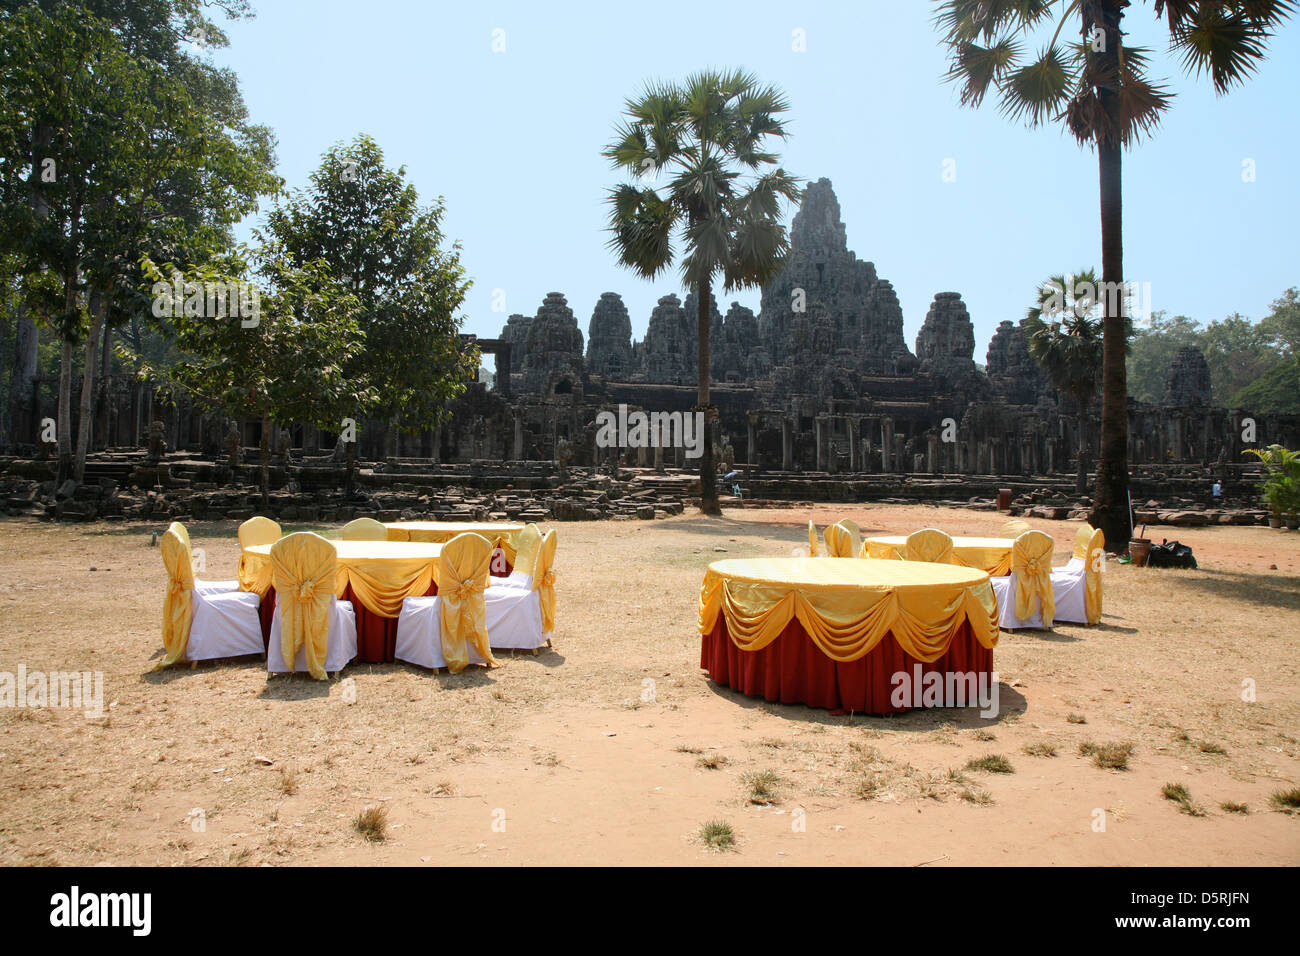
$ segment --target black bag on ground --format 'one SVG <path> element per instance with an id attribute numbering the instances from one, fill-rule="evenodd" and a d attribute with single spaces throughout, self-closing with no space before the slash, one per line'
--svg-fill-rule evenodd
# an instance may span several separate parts
<path id="1" fill-rule="evenodd" d="M 1154 567 L 1196 569 L 1198 565 L 1191 548 L 1176 541 L 1171 542 L 1166 540 L 1159 545 L 1152 545 L 1147 566 Z"/>

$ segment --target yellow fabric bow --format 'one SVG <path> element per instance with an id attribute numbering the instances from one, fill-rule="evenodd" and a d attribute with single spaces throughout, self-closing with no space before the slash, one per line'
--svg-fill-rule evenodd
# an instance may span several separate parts
<path id="1" fill-rule="evenodd" d="M 163 660 L 154 666 L 154 670 L 165 668 L 185 658 L 193 615 L 193 595 L 194 581 L 191 549 L 188 535 L 182 525 L 174 522 L 161 539 L 160 548 L 163 562 L 169 576 L 168 586 L 164 601 L 162 620 L 162 638 L 166 653 Z"/>
<path id="2" fill-rule="evenodd" d="M 1014 599 L 1016 616 L 1022 620 L 1032 618 L 1036 604 L 1040 607 L 1043 627 L 1052 628 L 1055 606 L 1050 574 L 1051 560 L 1054 544 L 1052 538 L 1043 532 L 1030 530 L 1016 538 L 1012 551 L 1012 572 L 1016 583 Z"/>
<path id="3" fill-rule="evenodd" d="M 469 645 L 491 666 L 499 664 L 491 653 L 486 626 L 486 607 L 483 593 L 489 582 L 492 545 L 480 535 L 465 532 L 443 545 L 440 555 L 439 591 L 442 654 L 451 673 L 459 673 L 469 665 Z"/>
<path id="4" fill-rule="evenodd" d="M 317 587 L 318 581 L 331 582 L 335 579 L 337 559 L 334 545 L 319 536 L 308 532 L 299 532 L 280 539 L 271 548 L 272 573 L 281 625 L 281 652 L 290 671 L 294 670 L 298 650 L 303 649 L 308 671 L 317 680 L 326 679 L 325 664 L 328 647 L 328 634 L 334 594 L 329 587 Z"/>

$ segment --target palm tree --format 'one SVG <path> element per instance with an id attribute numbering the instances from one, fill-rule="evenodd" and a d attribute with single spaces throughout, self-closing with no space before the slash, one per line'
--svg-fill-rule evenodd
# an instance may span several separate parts
<path id="1" fill-rule="evenodd" d="M 1062 122 L 1081 145 L 1095 146 L 1098 155 L 1102 252 L 1103 377 L 1102 434 L 1091 523 L 1103 530 L 1109 547 L 1122 549 L 1129 538 L 1127 443 L 1126 326 L 1122 293 L 1122 149 L 1153 132 L 1173 96 L 1147 79 L 1148 49 L 1124 45 L 1121 21 L 1131 0 L 938 0 L 935 20 L 952 55 L 947 79 L 960 84 L 962 105 L 978 107 L 990 90 L 995 90 L 1004 115 L 1034 127 L 1049 121 Z M 1294 11 L 1290 0 L 1153 0 L 1154 16 L 1165 18 L 1171 49 L 1180 55 L 1187 73 L 1208 73 L 1217 92 L 1222 95 L 1256 71 L 1276 27 Z M 1051 36 L 1028 63 L 1021 58 L 1032 34 Z M 1078 42 L 1059 42 L 1067 25 L 1077 30 Z"/>
<path id="2" fill-rule="evenodd" d="M 1065 275 L 1052 276 L 1038 288 L 1036 304 L 1028 310 L 1023 326 L 1030 354 L 1047 372 L 1054 388 L 1072 398 L 1078 410 L 1078 456 L 1076 490 L 1080 495 L 1087 492 L 1086 460 L 1088 411 L 1100 385 L 1103 353 L 1102 322 L 1094 317 L 1097 304 L 1095 271 L 1089 268 L 1068 279 Z"/>
<path id="3" fill-rule="evenodd" d="M 704 71 L 689 76 L 682 84 L 650 84 L 638 99 L 629 99 L 614 140 L 603 152 L 615 169 L 631 173 L 640 181 L 608 190 L 610 246 L 621 264 L 648 280 L 671 266 L 676 256 L 673 242 L 680 243 L 679 270 L 685 285 L 695 292 L 698 305 L 698 411 L 704 413 L 707 427 L 701 464 L 701 511 L 711 515 L 721 514 L 717 496 L 714 456 L 716 410 L 710 404 L 709 332 L 714 278 L 720 275 L 725 292 L 762 284 L 779 271 L 789 247 L 780 201 L 797 202 L 801 193 L 797 179 L 778 166 L 779 156 L 764 149 L 768 137 L 786 138 L 785 126 L 779 115 L 789 108 L 783 94 L 773 86 L 760 86 L 755 75 L 738 70 L 727 73 Z"/>

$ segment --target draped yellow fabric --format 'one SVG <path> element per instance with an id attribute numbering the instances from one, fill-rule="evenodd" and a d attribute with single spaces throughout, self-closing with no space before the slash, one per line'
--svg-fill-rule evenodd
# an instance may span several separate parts
<path id="1" fill-rule="evenodd" d="M 939 563 L 953 563 L 953 539 L 946 533 L 937 529 L 930 528 L 918 530 L 907 537 L 906 560 Z"/>
<path id="2" fill-rule="evenodd" d="M 1051 563 L 1054 546 L 1053 538 L 1042 532 L 1032 530 L 1019 535 L 1013 544 L 1011 570 L 1015 580 L 1015 615 L 1023 620 L 1033 616 L 1036 605 L 1040 606 L 1043 627 L 1052 628 L 1055 610 L 1054 596 L 1051 584 Z"/>
<path id="3" fill-rule="evenodd" d="M 1003 524 L 1000 530 L 1000 537 L 1013 539 L 1026 532 L 1032 530 L 1027 521 L 1019 518 L 1014 518 Z"/>
<path id="4" fill-rule="evenodd" d="M 241 549 L 241 553 L 237 567 L 237 574 L 240 590 L 257 594 L 263 598 L 273 582 L 270 562 L 258 556 L 249 556 L 245 549 L 258 545 L 273 544 L 280 539 L 282 533 L 280 525 L 271 519 L 261 516 L 256 516 L 243 522 L 238 528 L 238 538 Z"/>
<path id="5" fill-rule="evenodd" d="M 361 540 L 382 541 L 388 539 L 388 532 L 386 527 L 375 519 L 367 517 L 361 517 L 347 523 L 342 530 L 342 539 L 347 540 Z"/>
<path id="6" fill-rule="evenodd" d="M 556 611 L 555 574 L 553 566 L 557 543 L 556 531 L 549 530 L 538 547 L 532 571 L 532 589 L 538 591 L 542 615 L 542 632 L 549 635 L 554 629 Z"/>
<path id="7" fill-rule="evenodd" d="M 193 597 L 194 580 L 190 542 L 184 527 L 174 522 L 161 539 L 160 548 L 163 561 L 169 580 L 163 607 L 162 638 L 166 653 L 164 659 L 155 666 L 154 670 L 165 668 L 184 658 L 187 648 L 193 613 Z"/>
<path id="8" fill-rule="evenodd" d="M 513 567 L 521 563 L 518 558 L 518 536 L 525 530 L 517 525 L 506 523 L 480 522 L 397 522 L 386 525 L 388 540 L 435 543 L 445 543 L 461 533 L 473 533 L 481 535 L 493 543 L 493 548 L 501 548 L 508 563 Z M 525 568 L 530 565 L 526 562 L 522 562 Z"/>
<path id="9" fill-rule="evenodd" d="M 1088 625 L 1094 625 L 1100 622 L 1102 610 L 1102 570 L 1105 559 L 1104 547 L 1105 543 L 1104 534 L 1101 529 L 1095 529 L 1090 535 L 1086 550 L 1084 574 L 1085 578 L 1085 592 L 1084 597 L 1085 615 Z"/>
<path id="10" fill-rule="evenodd" d="M 838 524 L 845 528 L 850 532 L 851 538 L 851 552 L 849 556 L 854 557 L 858 556 L 861 548 L 862 539 L 860 529 L 856 523 L 850 519 L 841 519 Z"/>
<path id="11" fill-rule="evenodd" d="M 972 537 L 953 537 L 951 564 L 987 571 L 992 576 L 1004 576 L 1010 573 L 1012 539 Z M 880 536 L 866 539 L 861 556 L 879 559 L 903 559 L 906 553 L 907 539 L 901 536 Z"/>
<path id="12" fill-rule="evenodd" d="M 839 523 L 826 527 L 824 534 L 824 540 L 828 557 L 851 558 L 857 556 L 851 532 Z"/>
<path id="13" fill-rule="evenodd" d="M 279 539 L 271 548 L 270 554 L 281 632 L 281 651 L 288 668 L 293 672 L 298 649 L 304 649 L 307 668 L 312 677 L 319 680 L 326 679 L 325 667 L 331 606 L 335 596 L 334 585 L 337 559 L 334 546 L 322 537 L 309 532 L 298 532 Z"/>
<path id="14" fill-rule="evenodd" d="M 998 638 L 997 605 L 986 573 L 942 564 L 867 560 L 844 562 L 797 558 L 724 560 L 711 564 L 702 583 L 699 610 L 699 632 L 709 634 L 722 613 L 731 640 L 742 650 L 758 651 L 770 644 L 796 618 L 816 646 L 835 662 L 850 662 L 867 655 L 889 633 L 906 653 L 926 663 L 944 655 L 961 625 L 968 620 L 976 639 L 987 648 L 995 647 Z"/>
<path id="15" fill-rule="evenodd" d="M 438 579 L 438 560 L 441 546 L 417 542 L 336 540 L 328 543 L 336 550 L 335 592 L 338 597 L 344 597 L 350 584 L 357 600 L 368 610 L 380 616 L 394 618 L 399 616 L 403 600 L 407 597 L 424 596 Z M 261 575 L 270 564 L 267 546 L 252 546 L 246 553 L 250 573 Z"/>
<path id="16" fill-rule="evenodd" d="M 492 548 L 487 539 L 477 534 L 467 533 L 457 536 L 441 547 L 439 591 L 442 651 L 451 673 L 462 672 L 469 664 L 468 646 L 472 645 L 490 666 L 496 666 L 497 662 L 491 653 L 486 626 L 485 590 L 488 585 Z"/>
<path id="17" fill-rule="evenodd" d="M 809 552 L 809 557 L 817 557 L 820 551 L 819 538 L 815 524 L 811 519 L 808 524 Z"/>
<path id="18" fill-rule="evenodd" d="M 521 572 L 531 574 L 542 539 L 541 532 L 535 524 L 529 522 L 516 537 L 516 560 L 511 561 L 512 566 Z"/>
<path id="19" fill-rule="evenodd" d="M 1094 530 L 1089 523 L 1085 522 L 1077 529 L 1073 544 L 1072 553 L 1072 558 L 1086 558 L 1088 554 L 1090 545 Z"/>

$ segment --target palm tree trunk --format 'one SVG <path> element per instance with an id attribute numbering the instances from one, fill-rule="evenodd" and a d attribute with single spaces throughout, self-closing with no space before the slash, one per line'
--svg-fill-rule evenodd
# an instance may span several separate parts
<path id="1" fill-rule="evenodd" d="M 715 463 L 713 458 L 714 424 L 710 406 L 710 364 L 711 282 L 707 277 L 700 282 L 697 290 L 698 320 L 698 351 L 697 355 L 698 393 L 697 409 L 704 414 L 703 445 L 701 461 L 701 512 L 706 515 L 721 515 L 716 486 Z"/>
<path id="2" fill-rule="evenodd" d="M 1103 531 L 1108 550 L 1124 551 L 1132 531 L 1128 506 L 1126 346 L 1127 326 L 1123 292 L 1122 203 L 1122 147 L 1118 141 L 1098 142 L 1100 213 L 1102 234 L 1103 330 L 1103 375 L 1100 448 L 1093 507 L 1088 520 Z M 1105 32 L 1106 56 L 1117 59 L 1120 45 L 1119 23 L 1123 12 L 1118 3 L 1096 4 Z M 1099 94 L 1100 105 L 1109 117 L 1118 117 L 1119 108 L 1117 92 L 1102 88 Z"/>
<path id="3" fill-rule="evenodd" d="M 79 417 L 73 476 L 80 484 L 84 479 L 85 465 L 94 423 L 94 396 L 96 361 L 96 352 L 107 309 L 107 300 L 99 290 L 93 290 L 90 302 L 91 324 L 85 343 L 81 393 L 79 403 Z"/>
<path id="4" fill-rule="evenodd" d="M 1087 491 L 1087 467 L 1086 463 L 1087 453 L 1087 406 L 1079 401 L 1078 426 L 1078 456 L 1076 486 L 1076 492 L 1080 495 L 1085 495 Z"/>

